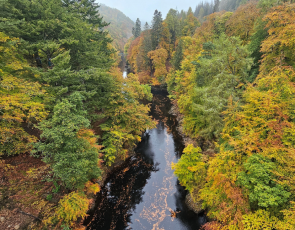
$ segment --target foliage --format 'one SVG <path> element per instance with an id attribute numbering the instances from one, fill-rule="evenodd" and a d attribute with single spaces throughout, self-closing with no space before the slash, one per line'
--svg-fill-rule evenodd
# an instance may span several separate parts
<path id="1" fill-rule="evenodd" d="M 187 92 L 183 93 L 179 98 L 178 103 L 180 110 L 185 116 L 183 125 L 186 132 L 194 136 L 203 136 L 211 138 L 218 137 L 223 127 L 223 119 L 220 113 L 225 110 L 229 97 L 236 101 L 239 100 L 241 91 L 237 86 L 243 84 L 247 75 L 247 70 L 251 65 L 252 60 L 248 57 L 249 53 L 246 48 L 241 45 L 241 41 L 237 38 L 234 37 L 228 38 L 223 34 L 213 42 L 214 48 L 208 59 L 206 52 L 204 57 L 202 57 L 196 62 L 191 62 L 197 64 L 188 64 L 191 66 L 189 69 L 185 66 L 186 60 L 183 61 L 182 68 L 194 80 L 190 80 L 191 83 L 187 82 Z M 182 77 L 182 82 L 188 81 Z"/>
<path id="2" fill-rule="evenodd" d="M 37 151 L 41 152 L 44 162 L 50 164 L 56 177 L 63 181 L 68 188 L 82 188 L 88 180 L 99 177 L 101 172 L 98 166 L 98 151 L 101 147 L 96 144 L 96 139 L 92 130 L 87 130 L 91 123 L 85 118 L 86 112 L 83 108 L 83 97 L 78 93 L 74 93 L 67 99 L 65 99 L 54 107 L 53 115 L 50 119 L 41 122 L 38 127 L 42 131 L 41 138 L 45 138 L 45 142 L 39 142 L 34 145 Z"/>
<path id="3" fill-rule="evenodd" d="M 142 132 L 155 126 L 155 122 L 148 116 L 149 106 L 141 104 L 138 102 L 145 99 L 150 100 L 152 99 L 151 90 L 148 85 L 140 85 L 137 75 L 129 74 L 127 79 L 123 79 L 121 72 L 114 68 L 111 73 L 116 80 L 116 87 L 120 88 L 120 91 L 115 91 L 111 98 L 108 108 L 106 108 L 105 115 L 108 120 L 100 126 L 104 132 L 103 139 L 103 147 L 104 159 L 107 165 L 111 165 L 117 157 L 125 159 L 128 153 L 128 149 L 134 148 L 134 143 L 140 141 Z M 122 148 L 122 146 L 126 146 L 127 148 Z"/>
<path id="4" fill-rule="evenodd" d="M 238 182 L 245 188 L 249 191 L 249 199 L 252 205 L 255 207 L 265 208 L 273 212 L 277 212 L 282 207 L 286 204 L 291 194 L 285 189 L 280 185 L 275 182 L 277 178 L 273 175 L 272 171 L 275 170 L 276 165 L 271 160 L 264 157 L 258 154 L 254 154 L 248 158 L 246 163 L 244 163 L 245 172 L 239 173 L 238 178 Z"/>
<path id="5" fill-rule="evenodd" d="M 129 40 L 132 36 L 132 27 L 134 26 L 134 22 L 128 17 L 123 13 L 117 9 L 109 7 L 103 4 L 101 4 L 99 10 L 100 14 L 107 23 L 111 23 L 109 25 L 104 28 L 109 32 L 109 33 L 113 40 L 112 44 L 113 44 L 116 49 L 121 51 L 122 53 L 124 50 L 124 46 Z"/>
<path id="6" fill-rule="evenodd" d="M 148 52 L 148 57 L 153 60 L 152 61 L 155 69 L 155 73 L 154 74 L 156 78 L 157 78 L 159 82 L 163 82 L 168 72 L 167 73 L 166 65 L 166 61 L 168 57 L 168 53 L 165 49 L 161 48 L 156 50 Z"/>
<path id="7" fill-rule="evenodd" d="M 263 21 L 267 22 L 266 27 L 268 31 L 268 36 L 263 42 L 261 46 L 261 50 L 264 54 L 263 55 L 262 64 L 260 70 L 262 72 L 267 72 L 271 70 L 274 66 L 278 65 L 282 65 L 291 66 L 295 67 L 295 61 L 294 57 L 293 52 L 295 48 L 295 35 L 294 37 L 295 29 L 295 24 L 294 20 L 295 14 L 295 9 L 294 4 L 285 4 L 273 8 L 264 16 Z"/>
<path id="8" fill-rule="evenodd" d="M 88 210 L 89 201 L 84 194 L 77 192 L 73 192 L 65 196 L 59 201 L 59 205 L 57 211 L 56 210 L 57 218 L 67 224 L 71 224 L 79 218 L 83 218 L 85 217 Z"/>
<path id="9" fill-rule="evenodd" d="M 276 226 L 276 224 L 279 220 L 275 217 L 270 215 L 270 213 L 264 210 L 261 209 L 253 213 L 246 215 L 243 216 L 243 221 L 242 219 L 244 229 L 247 230 L 251 230 L 260 229 L 271 230 L 275 228 Z"/>
<path id="10" fill-rule="evenodd" d="M 172 164 L 172 169 L 174 169 L 177 176 L 182 186 L 184 186 L 192 193 L 194 189 L 202 187 L 204 184 L 204 177 L 206 174 L 206 164 L 202 161 L 202 157 L 201 150 L 198 146 L 198 148 L 193 147 L 193 145 L 188 145 L 184 150 L 180 160 L 176 164 Z"/>
<path id="11" fill-rule="evenodd" d="M 44 97 L 46 94 L 41 85 L 29 79 L 34 76 L 28 68 L 29 67 L 25 60 L 18 53 L 19 39 L 11 38 L 0 32 L 0 71 L 1 75 L 0 82 L 0 149 L 0 155 L 13 155 L 28 152 L 32 149 L 30 144 L 36 141 L 38 138 L 30 134 L 25 131 L 24 126 L 31 127 L 37 122 L 39 122 L 46 118 L 47 114 L 44 104 Z"/>
<path id="12" fill-rule="evenodd" d="M 152 42 L 152 46 L 153 50 L 157 49 L 163 35 L 163 27 L 162 23 L 163 21 L 161 12 L 155 10 L 153 19 L 152 24 L 151 36 Z"/>
<path id="13" fill-rule="evenodd" d="M 141 33 L 141 23 L 138 17 L 135 24 L 135 27 L 132 28 L 132 32 L 134 37 L 135 38 L 139 37 Z"/>

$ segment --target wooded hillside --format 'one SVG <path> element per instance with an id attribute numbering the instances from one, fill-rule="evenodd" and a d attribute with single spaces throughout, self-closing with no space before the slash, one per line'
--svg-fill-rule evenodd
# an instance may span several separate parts
<path id="1" fill-rule="evenodd" d="M 111 24 L 106 27 L 105 26 L 105 30 L 108 30 L 110 35 L 114 41 L 113 42 L 114 47 L 122 52 L 124 50 L 124 46 L 132 35 L 132 29 L 134 26 L 134 22 L 128 17 L 123 13 L 117 9 L 109 7 L 103 4 L 101 4 L 99 10 L 100 14 L 104 19 L 104 21 Z"/>
<path id="2" fill-rule="evenodd" d="M 128 60 L 133 71 L 137 73 L 142 83 L 167 86 L 171 98 L 183 117 L 181 130 L 194 141 L 185 148 L 184 153 L 178 163 L 173 166 L 181 184 L 187 188 L 196 202 L 201 202 L 211 221 L 202 227 L 207 230 L 236 230 L 273 229 L 280 230 L 295 229 L 295 137 L 294 101 L 295 95 L 295 4 L 291 2 L 271 1 L 250 1 L 237 7 L 240 1 L 235 1 L 235 6 L 228 1 L 229 6 L 222 5 L 226 9 L 235 11 L 219 11 L 220 2 L 216 0 L 213 5 L 202 3 L 194 14 L 191 8 L 186 12 L 171 9 L 164 20 L 160 11 L 155 11 L 151 28 L 143 31 L 128 45 Z"/>

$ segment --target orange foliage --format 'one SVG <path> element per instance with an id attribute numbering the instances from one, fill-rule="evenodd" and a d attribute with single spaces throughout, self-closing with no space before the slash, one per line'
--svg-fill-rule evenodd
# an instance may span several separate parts
<path id="1" fill-rule="evenodd" d="M 156 50 L 148 52 L 148 57 L 152 59 L 155 70 L 154 76 L 156 77 L 158 81 L 163 82 L 165 77 L 168 73 L 167 69 L 166 68 L 166 61 L 168 57 L 168 53 L 166 49 L 161 48 Z"/>

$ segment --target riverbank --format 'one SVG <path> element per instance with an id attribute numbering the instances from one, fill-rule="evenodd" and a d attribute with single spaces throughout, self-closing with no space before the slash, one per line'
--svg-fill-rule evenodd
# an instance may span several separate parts
<path id="1" fill-rule="evenodd" d="M 182 123 L 183 125 L 183 121 L 184 115 L 180 113 L 177 104 L 175 100 L 171 109 L 169 112 L 175 116 L 178 122 L 177 130 L 182 137 L 184 145 L 187 146 L 191 144 L 195 147 L 199 147 L 202 149 L 202 153 L 205 158 L 209 159 L 209 157 L 213 157 L 214 156 L 216 152 L 214 143 L 204 139 L 200 138 L 201 139 L 196 139 L 192 138 L 184 133 Z M 198 214 L 205 211 L 202 207 L 202 202 L 203 201 L 194 199 L 194 198 L 198 197 L 198 191 L 194 191 L 194 194 L 190 194 L 189 191 L 186 196 L 185 201 L 189 208 Z"/>
<path id="2" fill-rule="evenodd" d="M 94 213 L 89 212 L 89 216 L 84 223 L 88 230 L 95 229 L 105 230 L 130 228 L 135 229 L 167 229 L 171 230 L 186 229 L 200 229 L 201 225 L 206 222 L 206 218 L 203 214 L 198 215 L 188 208 L 185 199 L 187 192 L 179 183 L 171 167 L 171 163 L 176 163 L 181 156 L 184 147 L 182 138 L 176 129 L 177 123 L 175 116 L 169 113 L 172 105 L 168 97 L 167 90 L 163 90 L 158 87 L 153 87 L 152 91 L 154 95 L 151 107 L 151 116 L 159 122 L 156 128 L 147 131 L 135 150 L 136 154 L 126 160 L 123 164 L 113 168 L 97 196 L 94 209 Z"/>

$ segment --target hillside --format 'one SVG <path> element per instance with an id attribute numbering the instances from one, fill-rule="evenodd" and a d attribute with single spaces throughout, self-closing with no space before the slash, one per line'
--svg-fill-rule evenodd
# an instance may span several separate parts
<path id="1" fill-rule="evenodd" d="M 109 7 L 103 4 L 102 3 L 99 9 L 100 14 L 101 14 L 106 22 L 111 23 L 106 29 L 108 30 L 111 36 L 114 40 L 113 43 L 117 49 L 123 51 L 124 47 L 124 45 L 127 41 L 132 35 L 132 27 L 134 27 L 134 22 L 128 17 L 123 13 L 117 9 Z"/>

